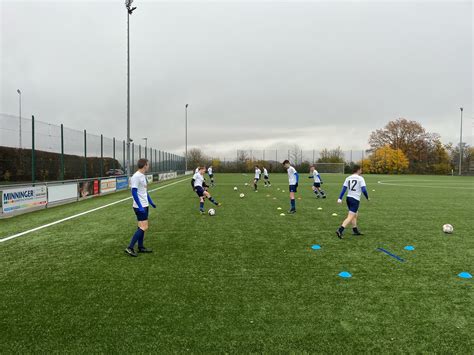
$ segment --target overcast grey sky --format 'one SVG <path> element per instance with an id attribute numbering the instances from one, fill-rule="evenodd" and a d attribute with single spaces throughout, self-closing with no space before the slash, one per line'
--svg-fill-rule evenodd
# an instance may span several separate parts
<path id="1" fill-rule="evenodd" d="M 306 149 L 340 146 L 344 149 L 366 148 L 369 133 L 392 119 L 403 117 L 421 122 L 427 129 L 440 133 L 445 142 L 459 140 L 459 106 L 465 107 L 465 140 L 473 144 L 472 120 L 473 80 L 472 1 L 370 1 L 254 2 L 154 1 L 134 0 L 138 8 L 131 18 L 132 138 L 149 137 L 152 146 L 181 153 L 184 149 L 184 104 L 189 103 L 189 145 L 201 147 L 212 154 L 243 148 L 258 149 L 297 144 Z M 1 1 L 1 75 L 0 112 L 14 114 L 18 112 L 17 87 L 23 91 L 23 114 L 51 123 L 63 123 L 69 127 L 121 138 L 126 137 L 126 13 L 123 1 Z"/>

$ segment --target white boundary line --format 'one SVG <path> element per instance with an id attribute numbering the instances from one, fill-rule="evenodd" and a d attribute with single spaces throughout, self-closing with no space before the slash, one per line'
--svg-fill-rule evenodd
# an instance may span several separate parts
<path id="1" fill-rule="evenodd" d="M 130 197 L 125 198 L 105 205 L 89 210 L 58 220 L 26 231 L 19 233 L 15 234 L 11 236 L 0 239 L 0 243 L 2 243 L 25 235 L 40 230 L 53 226 L 84 215 L 106 208 L 125 201 L 132 199 L 131 195 Z M 148 191 L 153 192 L 158 190 L 163 189 L 181 182 L 188 181 L 188 179 L 184 179 L 177 181 L 161 186 Z"/>
<path id="2" fill-rule="evenodd" d="M 378 181 L 378 184 L 381 185 L 390 186 L 405 187 L 426 188 L 438 188 L 445 187 L 449 189 L 473 190 L 474 190 L 474 187 L 466 187 L 458 186 L 442 185 L 442 181 L 439 185 L 424 185 L 420 184 L 420 185 L 405 184 L 401 181 L 397 181 L 402 183 L 391 183 L 382 181 Z M 395 181 L 393 180 L 386 180 L 389 181 Z"/>

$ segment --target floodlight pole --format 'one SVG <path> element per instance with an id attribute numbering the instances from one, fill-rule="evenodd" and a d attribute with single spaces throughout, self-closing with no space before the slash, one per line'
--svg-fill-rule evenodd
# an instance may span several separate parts
<path id="1" fill-rule="evenodd" d="M 185 171 L 189 170 L 188 169 L 188 161 L 187 144 L 187 124 L 188 108 L 189 104 L 186 104 L 185 107 Z"/>
<path id="2" fill-rule="evenodd" d="M 21 111 L 22 107 L 21 98 L 21 94 L 22 94 L 20 89 L 17 89 L 17 93 L 19 94 L 19 147 L 21 150 L 22 146 L 22 121 L 21 123 L 22 116 Z"/>
<path id="3" fill-rule="evenodd" d="M 460 134 L 459 153 L 459 174 L 461 177 L 462 173 L 462 138 L 463 112 L 463 107 L 460 107 L 460 115 L 461 119 L 460 126 Z"/>
<path id="4" fill-rule="evenodd" d="M 148 139 L 149 138 L 145 137 L 141 139 L 145 141 L 145 159 L 147 159 L 147 146 L 148 148 L 147 143 Z"/>
<path id="5" fill-rule="evenodd" d="M 127 12 L 127 144 L 127 157 L 126 166 L 127 176 L 131 176 L 130 167 L 130 145 L 131 141 L 130 134 L 130 32 L 129 27 L 130 29 L 129 22 L 130 16 L 136 8 L 136 7 L 133 8 L 131 7 L 133 0 L 125 0 L 125 4 Z"/>

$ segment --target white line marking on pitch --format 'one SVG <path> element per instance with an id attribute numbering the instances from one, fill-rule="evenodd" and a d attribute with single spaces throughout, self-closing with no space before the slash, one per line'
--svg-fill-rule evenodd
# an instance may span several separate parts
<path id="1" fill-rule="evenodd" d="M 428 188 L 437 188 L 446 187 L 450 189 L 472 190 L 474 190 L 474 187 L 450 186 L 445 185 L 443 186 L 441 182 L 440 185 L 419 185 L 405 184 L 401 181 L 402 183 L 397 184 L 395 183 L 390 183 L 382 181 L 378 181 L 378 184 L 382 185 L 391 186 L 403 187 Z"/>
<path id="2" fill-rule="evenodd" d="M 20 233 L 7 237 L 0 239 L 0 243 L 6 242 L 6 241 L 17 238 L 30 233 L 50 227 L 67 221 L 99 210 L 106 208 L 125 201 L 132 199 L 131 195 L 130 197 L 125 198 L 105 205 L 86 211 L 52 222 Z M 177 184 L 181 182 L 188 181 L 188 179 L 184 179 L 166 185 L 158 187 L 148 191 L 153 192 Z"/>

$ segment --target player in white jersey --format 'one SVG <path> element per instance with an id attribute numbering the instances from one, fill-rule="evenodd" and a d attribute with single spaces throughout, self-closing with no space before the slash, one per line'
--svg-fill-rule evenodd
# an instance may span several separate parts
<path id="1" fill-rule="evenodd" d="M 153 250 L 144 247 L 144 235 L 148 227 L 148 206 L 156 207 L 147 191 L 147 180 L 145 174 L 149 168 L 149 164 L 147 159 L 139 159 L 137 164 L 138 170 L 130 179 L 132 196 L 133 198 L 133 208 L 138 221 L 138 228 L 132 237 L 129 246 L 124 250 L 127 254 L 134 257 L 138 256 L 134 249 L 135 244 L 138 242 L 138 253 L 149 253 Z"/>
<path id="2" fill-rule="evenodd" d="M 316 169 L 315 166 L 311 166 L 310 169 L 310 173 L 309 178 L 314 179 L 312 189 L 316 196 L 318 198 L 322 197 L 323 199 L 327 198 L 325 192 L 320 188 L 323 183 L 322 179 L 320 175 Z"/>
<path id="3" fill-rule="evenodd" d="M 269 175 L 267 170 L 264 166 L 263 168 L 264 184 L 265 187 L 271 187 L 271 184 L 269 179 Z"/>
<path id="4" fill-rule="evenodd" d="M 290 209 L 287 213 L 296 213 L 295 193 L 297 192 L 298 183 L 299 179 L 299 176 L 295 168 L 290 164 L 289 160 L 285 160 L 283 163 L 284 166 L 287 170 L 289 182 L 290 200 Z"/>
<path id="5" fill-rule="evenodd" d="M 208 167 L 207 172 L 211 182 L 211 187 L 214 187 L 215 186 L 214 182 L 214 178 L 213 169 L 212 165 Z"/>
<path id="6" fill-rule="evenodd" d="M 204 214 L 204 203 L 205 197 L 216 206 L 220 206 L 220 203 L 216 202 L 212 197 L 208 191 L 206 190 L 207 184 L 205 183 L 204 176 L 206 169 L 205 167 L 200 167 L 198 172 L 194 174 L 192 181 L 193 190 L 195 191 L 199 198 L 200 202 L 200 210 L 201 214 Z"/>
<path id="7" fill-rule="evenodd" d="M 336 234 L 341 240 L 343 237 L 344 229 L 350 224 L 352 224 L 353 230 L 353 235 L 363 235 L 358 229 L 357 224 L 358 212 L 361 196 L 363 193 L 367 200 L 369 200 L 369 198 L 364 178 L 361 176 L 362 170 L 360 166 L 354 164 L 353 170 L 353 174 L 345 179 L 341 193 L 337 202 L 342 204 L 342 199 L 347 190 L 348 192 L 347 197 L 348 215 L 336 232 Z"/>
<path id="8" fill-rule="evenodd" d="M 258 191 L 257 187 L 258 189 L 257 185 L 260 178 L 261 172 L 258 165 L 255 166 L 255 170 L 254 183 L 253 181 L 254 187 L 254 191 L 256 192 Z"/>

